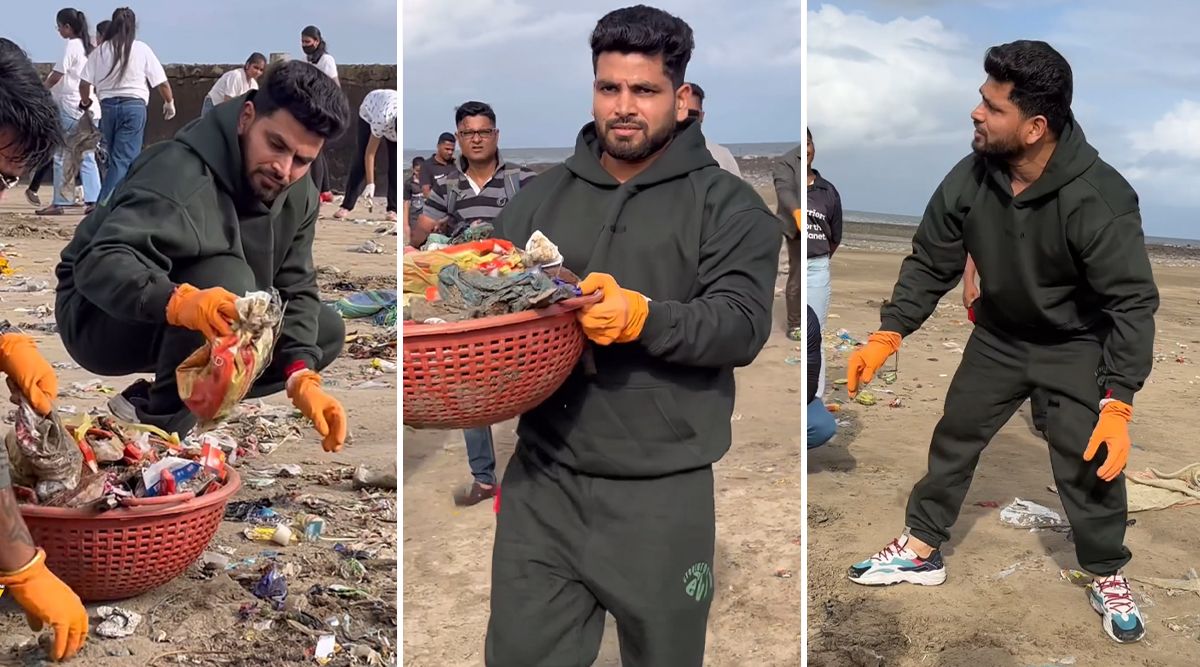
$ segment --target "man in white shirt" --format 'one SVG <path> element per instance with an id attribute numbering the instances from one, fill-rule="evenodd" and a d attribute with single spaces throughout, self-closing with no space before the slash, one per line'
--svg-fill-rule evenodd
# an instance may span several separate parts
<path id="1" fill-rule="evenodd" d="M 707 148 L 721 168 L 741 178 L 742 176 L 737 162 L 730 150 L 725 147 L 710 140 L 706 134 L 705 139 Z M 705 114 L 703 108 L 703 103 L 706 96 L 704 91 L 697 83 L 688 83 L 693 90 L 688 102 L 689 115 L 696 118 L 698 122 L 702 124 Z"/>
<path id="2" fill-rule="evenodd" d="M 202 102 L 202 116 L 215 106 L 232 99 L 240 97 L 250 91 L 258 89 L 257 79 L 264 72 L 267 61 L 263 54 L 254 51 L 250 56 L 242 68 L 231 70 L 223 74 L 214 84 Z"/>

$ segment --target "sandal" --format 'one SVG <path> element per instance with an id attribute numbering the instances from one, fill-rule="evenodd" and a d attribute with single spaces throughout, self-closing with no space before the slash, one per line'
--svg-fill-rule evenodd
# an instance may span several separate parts
<path id="1" fill-rule="evenodd" d="M 60 216 L 66 213 L 63 207 L 56 205 L 51 205 L 35 211 L 35 215 L 42 216 Z"/>

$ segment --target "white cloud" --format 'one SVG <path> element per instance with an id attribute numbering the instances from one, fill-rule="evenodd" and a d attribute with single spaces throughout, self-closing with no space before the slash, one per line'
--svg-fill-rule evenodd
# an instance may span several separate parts
<path id="1" fill-rule="evenodd" d="M 567 12 L 559 10 L 557 4 L 541 7 L 518 0 L 403 0 L 403 29 L 405 60 L 420 61 L 430 59 L 447 52 L 477 51 L 482 48 L 525 41 L 534 42 L 545 38 L 582 35 L 584 39 L 599 17 L 591 12 Z"/>
<path id="2" fill-rule="evenodd" d="M 1162 153 L 1176 156 L 1191 160 L 1200 160 L 1200 102 L 1189 100 L 1182 100 L 1158 119 L 1146 130 L 1141 130 L 1130 133 L 1130 142 L 1136 154 L 1143 156 L 1153 153 Z"/>
<path id="3" fill-rule="evenodd" d="M 976 90 L 983 76 L 977 54 L 968 52 L 968 40 L 932 17 L 898 18 L 882 23 L 860 13 L 847 13 L 829 4 L 819 10 L 809 12 L 808 104 L 810 124 L 821 133 L 821 144 L 911 145 L 969 140 L 969 114 L 977 98 Z"/>

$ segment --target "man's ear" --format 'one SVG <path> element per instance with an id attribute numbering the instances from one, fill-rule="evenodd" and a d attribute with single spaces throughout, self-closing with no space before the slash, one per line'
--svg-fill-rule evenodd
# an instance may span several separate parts
<path id="1" fill-rule="evenodd" d="M 688 119 L 688 102 L 692 94 L 692 88 L 690 84 L 685 83 L 676 90 L 676 118 L 677 122 L 682 122 Z"/>
<path id="2" fill-rule="evenodd" d="M 248 101 L 244 103 L 239 116 L 237 128 L 239 136 L 244 135 L 256 118 L 256 109 L 252 101 Z"/>

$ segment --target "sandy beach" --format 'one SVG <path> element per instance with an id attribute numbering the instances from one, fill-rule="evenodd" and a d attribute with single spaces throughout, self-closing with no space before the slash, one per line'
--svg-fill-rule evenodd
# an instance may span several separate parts
<path id="1" fill-rule="evenodd" d="M 1149 634 L 1138 645 L 1120 646 L 1106 637 L 1081 588 L 1060 579 L 1060 569 L 1078 568 L 1073 546 L 1062 532 L 1009 527 L 999 520 L 999 510 L 1019 496 L 1063 512 L 1054 492 L 1046 444 L 1030 430 L 1027 405 L 1004 427 L 984 453 L 951 540 L 944 548 L 949 578 L 943 586 L 868 589 L 847 581 L 845 568 L 880 549 L 902 531 L 907 493 L 925 471 L 930 437 L 970 330 L 958 287 L 946 296 L 923 329 L 906 339 L 900 353 L 898 381 L 889 386 L 877 381 L 871 386 L 882 400 L 870 407 L 848 402 L 843 386 L 830 385 L 826 403 L 843 403 L 836 439 L 808 456 L 809 665 L 968 666 L 1023 667 L 1031 665 L 1195 665 L 1200 632 L 1200 597 L 1132 582 Z M 1155 367 L 1145 389 L 1138 394 L 1131 431 L 1134 444 L 1127 470 L 1174 471 L 1200 459 L 1191 436 L 1200 424 L 1191 417 L 1200 378 L 1200 336 L 1195 332 L 1200 255 L 1193 249 L 1154 247 L 1150 250 L 1163 302 L 1156 319 Z M 889 297 L 914 227 L 848 224 L 844 243 L 832 262 L 833 295 L 825 340 L 829 380 L 844 377 L 849 348 L 836 339 L 841 328 L 860 341 L 878 326 L 880 302 Z M 1131 577 L 1187 578 L 1200 564 L 1195 549 L 1200 507 L 1131 513 L 1126 543 L 1135 556 L 1125 571 Z"/>
<path id="2" fill-rule="evenodd" d="M 710 615 L 706 666 L 800 665 L 800 439 L 799 345 L 786 339 L 782 289 L 786 276 L 786 256 L 782 255 L 774 309 L 775 331 L 753 365 L 739 370 L 731 450 L 715 467 L 717 542 L 715 565 L 717 589 Z M 482 664 L 489 604 L 491 554 L 496 520 L 489 502 L 463 510 L 452 505 L 451 490 L 470 478 L 461 432 L 404 430 L 404 662 L 410 667 L 473 667 Z M 494 426 L 498 474 L 503 471 L 515 447 L 515 421 Z M 610 615 L 597 665 L 605 667 L 620 665 L 615 625 Z M 776 201 L 772 187 L 756 188 L 773 210 Z M 751 182 L 762 182 L 762 171 L 746 175 Z"/>
<path id="3" fill-rule="evenodd" d="M 113 667 L 151 667 L 172 664 L 235 666 L 312 664 L 317 631 L 332 616 L 342 620 L 337 642 L 343 647 L 329 665 L 350 665 L 352 648 L 375 650 L 387 664 L 395 664 L 397 555 L 395 550 L 397 499 L 395 491 L 355 490 L 350 479 L 356 466 L 393 472 L 396 459 L 396 373 L 376 374 L 367 358 L 354 358 L 348 348 L 323 375 L 328 390 L 346 406 L 352 441 L 338 455 L 322 452 L 319 437 L 282 394 L 245 404 L 244 431 L 281 443 L 272 452 L 248 456 L 237 466 L 244 480 L 260 478 L 263 488 L 243 487 L 233 500 L 246 501 L 273 498 L 277 512 L 289 517 L 303 511 L 324 516 L 327 540 L 284 547 L 248 541 L 241 533 L 248 524 L 224 520 L 208 550 L 227 556 L 236 567 L 213 574 L 193 565 L 186 574 L 154 591 L 115 604 L 145 617 L 131 638 L 106 640 L 92 634 L 74 664 Z M 60 408 L 79 414 L 104 406 L 111 391 L 123 389 L 134 377 L 99 378 L 72 363 L 56 334 L 47 331 L 53 326 L 54 267 L 81 216 L 38 218 L 19 191 L 9 193 L 0 205 L 0 241 L 15 275 L 0 279 L 0 289 L 39 279 L 49 287 L 35 292 L 7 291 L 0 293 L 0 317 L 27 328 L 48 360 L 59 366 Z M 332 204 L 323 207 L 314 251 L 323 300 L 332 300 L 364 288 L 395 288 L 397 237 L 375 232 L 384 225 L 382 205 L 371 215 L 360 207 L 351 217 L 357 222 L 331 220 Z M 42 653 L 9 595 L 0 600 L 0 665 L 42 665 Z M 270 559 L 289 570 L 287 607 L 278 613 L 249 591 Z M 389 331 L 366 320 L 347 321 L 347 332 L 386 339 Z M 362 569 L 350 565 L 333 547 L 338 543 L 362 553 Z M 283 463 L 301 466 L 298 477 L 276 477 L 268 470 Z M 368 239 L 380 243 L 382 253 L 366 254 L 353 251 Z M 346 586 L 362 593 L 333 594 L 328 586 Z M 42 200 L 50 200 L 50 186 L 41 188 Z"/>

